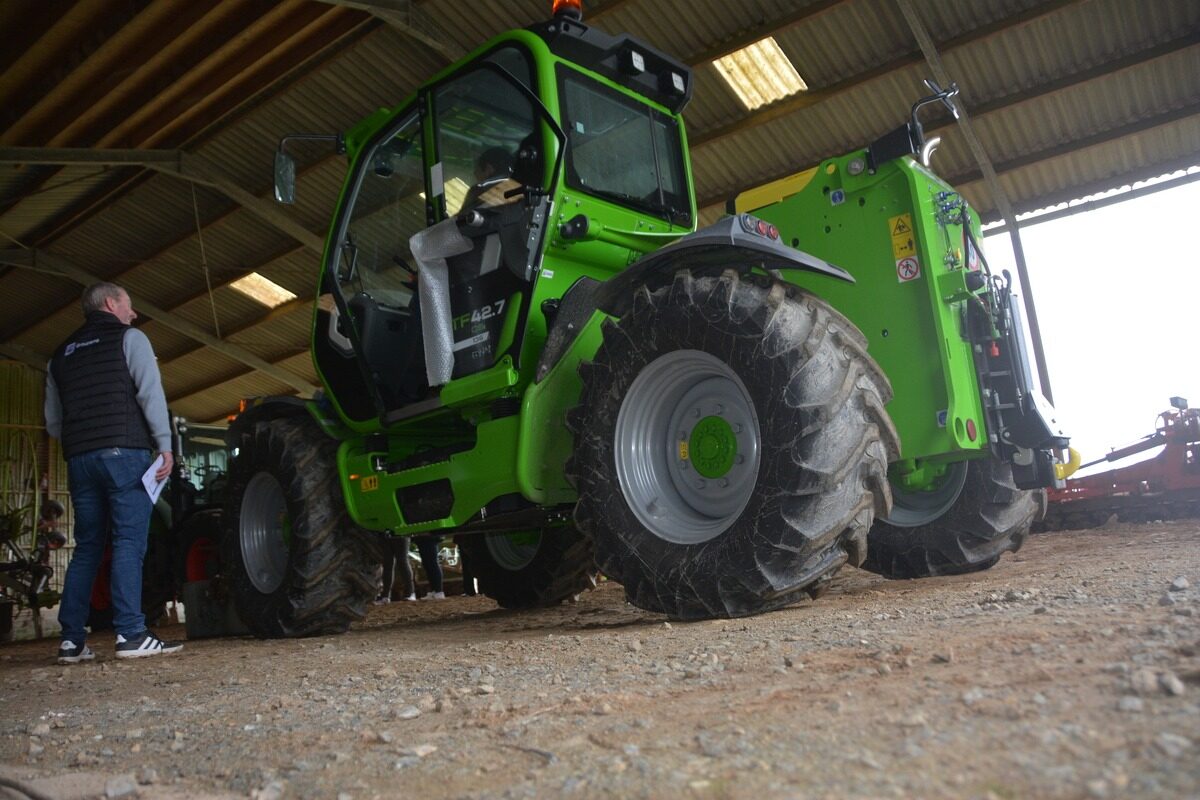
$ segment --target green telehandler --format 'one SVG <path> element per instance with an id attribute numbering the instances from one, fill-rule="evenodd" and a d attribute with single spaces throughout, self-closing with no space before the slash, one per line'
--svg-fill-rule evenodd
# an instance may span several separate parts
<path id="1" fill-rule="evenodd" d="M 380 110 L 341 135 L 284 137 L 276 157 L 276 198 L 293 200 L 296 168 L 287 144 L 301 138 L 327 138 L 348 156 L 349 167 L 327 241 L 313 318 L 312 353 L 324 390 L 312 399 L 256 398 L 238 415 L 227 436 L 233 450 L 221 546 L 222 566 L 245 624 L 262 638 L 340 632 L 366 612 L 385 536 L 455 535 L 485 594 L 509 609 L 558 603 L 593 585 L 598 572 L 621 583 L 633 605 L 681 619 L 747 616 L 817 596 L 846 562 L 898 578 L 983 570 L 1019 546 L 1042 503 L 1040 488 L 1056 483 L 1067 441 L 1030 376 L 1018 304 L 1005 277 L 991 274 L 977 245 L 979 220 L 964 200 L 917 159 L 926 145 L 917 116 L 870 146 L 735 198 L 729 216 L 700 231 L 682 113 L 693 89 L 687 66 L 635 39 L 589 28 L 569 6 L 544 23 L 502 34 L 438 74 L 398 106 Z M 952 103 L 952 92 L 935 89 L 931 102 Z"/>

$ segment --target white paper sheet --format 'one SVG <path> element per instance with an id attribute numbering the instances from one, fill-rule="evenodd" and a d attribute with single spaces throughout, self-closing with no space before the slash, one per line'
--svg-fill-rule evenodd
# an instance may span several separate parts
<path id="1" fill-rule="evenodd" d="M 164 463 L 164 456 L 160 453 L 143 476 L 142 482 L 148 494 L 152 504 L 156 503 L 169 477 L 159 481 L 155 480 L 155 475 L 158 470 Z"/>

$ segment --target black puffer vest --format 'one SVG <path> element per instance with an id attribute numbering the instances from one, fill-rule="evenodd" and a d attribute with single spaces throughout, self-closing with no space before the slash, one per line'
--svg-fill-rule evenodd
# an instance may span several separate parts
<path id="1" fill-rule="evenodd" d="M 71 335 L 56 351 L 51 362 L 51 371 L 59 393 L 62 407 L 62 445 L 65 458 L 98 449 L 112 447 L 154 449 L 154 442 L 136 396 L 136 388 L 124 355 L 123 338 L 129 328 L 111 314 L 103 311 L 91 311 L 87 315 L 85 324 Z"/>

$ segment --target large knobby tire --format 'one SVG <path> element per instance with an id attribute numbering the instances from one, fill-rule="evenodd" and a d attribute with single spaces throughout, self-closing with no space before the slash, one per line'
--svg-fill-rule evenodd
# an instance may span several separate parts
<path id="1" fill-rule="evenodd" d="M 336 444 L 303 417 L 254 422 L 253 436 L 233 462 L 222 519 L 221 568 L 230 585 L 238 615 L 254 635 L 264 639 L 344 633 L 352 622 L 363 619 L 376 591 L 375 576 L 382 558 L 376 539 L 353 525 L 345 509 L 336 469 Z"/>
<path id="2" fill-rule="evenodd" d="M 577 446 L 567 469 L 580 494 L 574 518 L 581 530 L 593 534 L 600 571 L 623 584 L 631 604 L 682 619 L 744 616 L 784 606 L 820 592 L 843 563 L 860 564 L 866 553 L 866 536 L 874 518 L 891 508 L 886 465 L 898 452 L 898 439 L 884 407 L 892 392 L 886 378 L 866 353 L 864 338 L 848 320 L 820 300 L 790 285 L 728 271 L 718 277 L 679 272 L 667 287 L 638 289 L 631 310 L 617 322 L 604 325 L 603 342 L 591 364 L 581 365 L 581 404 L 568 415 Z"/>
<path id="3" fill-rule="evenodd" d="M 591 537 L 568 525 L 512 534 L 492 533 L 460 537 L 459 543 L 483 594 L 493 599 L 502 607 L 512 609 L 553 606 L 595 587 L 597 575 L 594 560 L 594 549 Z"/>
<path id="4" fill-rule="evenodd" d="M 867 558 L 861 567 L 889 578 L 906 579 L 977 572 L 994 566 L 1004 552 L 1016 552 L 1029 534 L 1031 525 L 1044 511 L 1044 492 L 1023 490 L 1015 486 L 1009 464 L 990 458 L 967 461 L 958 496 L 950 499 L 949 508 L 923 524 L 895 525 L 878 518 L 870 531 Z M 906 519 L 900 511 L 906 496 L 896 491 L 896 521 L 920 521 L 920 511 Z"/>

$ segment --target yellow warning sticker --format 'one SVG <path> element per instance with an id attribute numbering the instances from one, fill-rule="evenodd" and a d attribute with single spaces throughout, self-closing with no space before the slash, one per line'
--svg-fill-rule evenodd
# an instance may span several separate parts
<path id="1" fill-rule="evenodd" d="M 377 490 L 379 487 L 379 480 L 378 476 L 365 476 L 361 479 L 360 486 L 361 492 L 368 492 Z"/>
<path id="2" fill-rule="evenodd" d="M 894 258 L 898 260 L 916 255 L 914 233 L 912 227 L 911 214 L 906 213 L 889 219 L 889 228 L 892 244 Z"/>
<path id="3" fill-rule="evenodd" d="M 687 440 L 678 442 L 678 447 L 679 459 L 686 462 L 689 458 L 689 444 Z"/>

